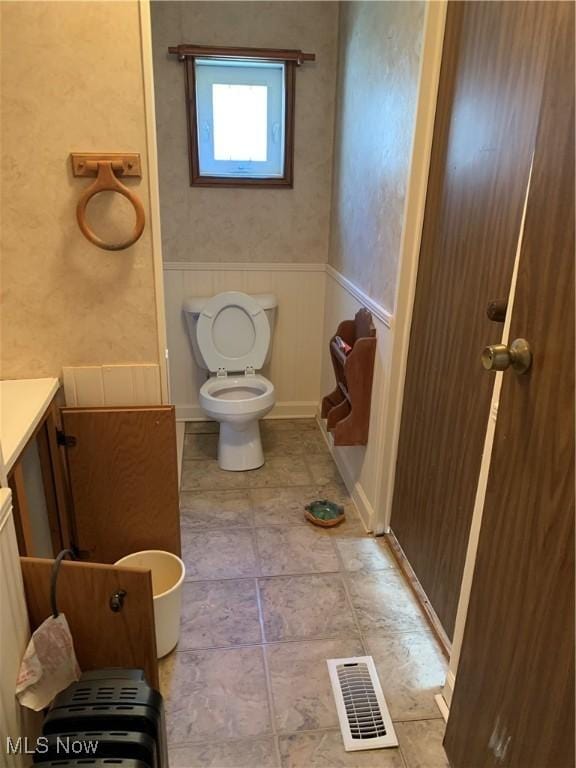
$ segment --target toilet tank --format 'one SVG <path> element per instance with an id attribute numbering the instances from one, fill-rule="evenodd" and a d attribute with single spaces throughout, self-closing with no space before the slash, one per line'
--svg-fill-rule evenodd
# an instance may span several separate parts
<path id="1" fill-rule="evenodd" d="M 207 371 L 207 367 L 198 346 L 196 332 L 196 324 L 199 316 L 207 302 L 214 297 L 192 297 L 185 299 L 183 305 L 183 309 L 195 361 L 198 367 Z M 265 312 L 269 322 L 271 335 L 269 348 L 264 365 L 268 363 L 271 356 L 278 303 L 275 294 L 247 294 L 257 301 Z"/>

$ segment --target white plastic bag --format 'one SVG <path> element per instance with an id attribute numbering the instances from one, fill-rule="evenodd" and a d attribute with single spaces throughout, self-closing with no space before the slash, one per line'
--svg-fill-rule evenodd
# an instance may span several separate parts
<path id="1" fill-rule="evenodd" d="M 16 694 L 20 704 L 35 711 L 44 710 L 58 693 L 79 679 L 81 672 L 76 657 L 69 626 L 64 614 L 60 613 L 57 617 L 50 616 L 36 629 L 31 638 L 22 661 L 16 687 Z"/>

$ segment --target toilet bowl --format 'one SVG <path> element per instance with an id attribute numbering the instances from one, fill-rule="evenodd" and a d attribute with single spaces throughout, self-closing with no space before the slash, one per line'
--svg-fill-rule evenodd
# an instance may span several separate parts
<path id="1" fill-rule="evenodd" d="M 200 388 L 199 403 L 206 415 L 220 424 L 218 451 L 219 466 L 224 470 L 239 471 L 259 468 L 264 462 L 258 421 L 271 410 L 275 403 L 274 384 L 256 372 L 261 369 L 270 354 L 271 326 L 268 316 L 276 306 L 275 296 L 256 297 L 236 291 L 218 294 L 210 299 L 188 299 L 184 306 L 195 356 L 198 363 L 211 373 L 210 377 Z"/>
<path id="2" fill-rule="evenodd" d="M 218 457 L 219 465 L 222 469 L 234 471 L 248 470 L 262 466 L 264 461 L 259 429 L 259 419 L 263 418 L 273 407 L 275 402 L 275 395 L 273 383 L 261 375 L 212 377 L 200 388 L 199 399 L 200 405 L 208 417 L 220 423 L 220 432 L 218 448 Z"/>

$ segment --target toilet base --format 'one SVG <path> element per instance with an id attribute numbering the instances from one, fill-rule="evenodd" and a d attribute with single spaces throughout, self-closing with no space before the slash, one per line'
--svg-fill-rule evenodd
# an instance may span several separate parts
<path id="1" fill-rule="evenodd" d="M 258 419 L 242 424 L 234 424 L 226 422 L 220 422 L 220 430 L 218 448 L 218 464 L 221 469 L 229 471 L 244 471 L 258 468 L 264 464 L 264 457 L 262 447 Z"/>

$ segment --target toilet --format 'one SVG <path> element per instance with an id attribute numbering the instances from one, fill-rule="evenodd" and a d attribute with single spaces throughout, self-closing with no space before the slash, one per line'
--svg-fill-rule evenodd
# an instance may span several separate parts
<path id="1" fill-rule="evenodd" d="M 210 376 L 200 389 L 199 402 L 207 417 L 220 423 L 218 450 L 218 460 L 221 470 L 240 471 L 258 468 L 265 464 L 260 435 L 259 422 L 275 405 L 275 392 L 273 383 L 258 373 L 269 359 L 277 305 L 276 297 L 271 294 L 250 295 L 235 291 L 229 291 L 207 298 L 189 298 L 184 303 L 184 312 L 196 362 L 199 367 L 209 372 Z"/>

